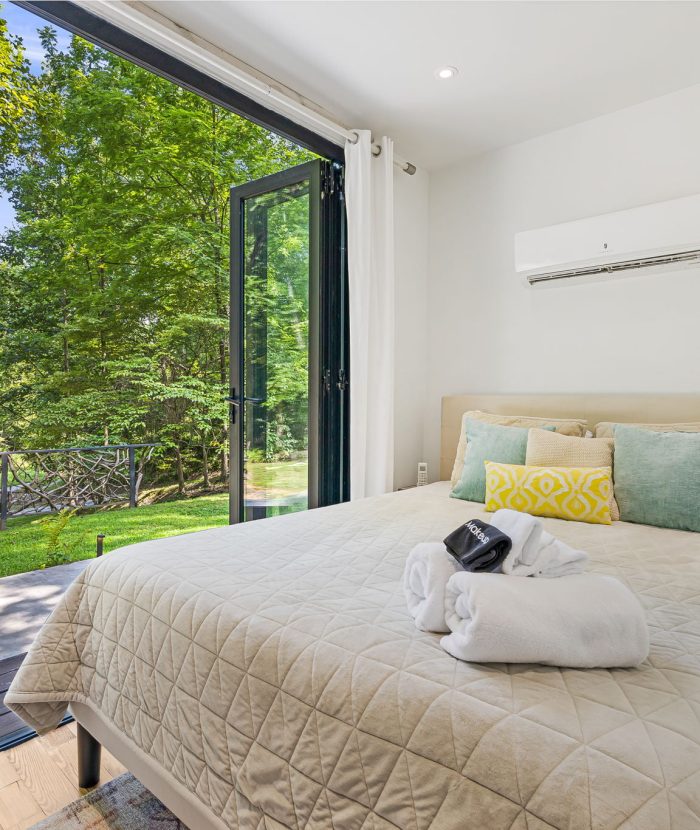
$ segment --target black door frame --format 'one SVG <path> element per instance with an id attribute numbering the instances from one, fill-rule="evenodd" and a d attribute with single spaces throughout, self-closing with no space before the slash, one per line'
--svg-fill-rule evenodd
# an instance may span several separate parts
<path id="1" fill-rule="evenodd" d="M 244 520 L 244 458 L 245 450 L 244 417 L 245 405 L 252 400 L 246 395 L 244 356 L 245 334 L 245 200 L 309 181 L 309 323 L 308 502 L 309 509 L 346 500 L 349 496 L 348 442 L 347 291 L 345 245 L 345 215 L 343 207 L 342 168 L 319 159 L 231 188 L 231 306 L 229 336 L 230 340 L 230 448 L 229 522 L 234 523 Z"/>
<path id="2" fill-rule="evenodd" d="M 308 162 L 232 188 L 231 193 L 231 304 L 229 336 L 230 340 L 230 378 L 231 394 L 229 400 L 231 416 L 230 435 L 230 448 L 229 522 L 235 523 L 243 520 L 245 515 L 244 494 L 244 459 L 245 451 L 244 416 L 247 399 L 245 384 L 244 350 L 245 342 L 245 202 L 249 199 L 308 181 L 309 185 L 309 348 L 308 479 L 308 508 L 318 507 L 318 390 L 319 343 L 318 332 L 318 304 L 319 282 L 321 164 L 321 160 Z"/>
<path id="3" fill-rule="evenodd" d="M 347 259 L 347 230 L 344 185 L 345 168 L 342 164 L 324 162 L 322 166 L 321 231 L 321 277 L 319 287 L 319 347 L 321 356 L 319 435 L 320 478 L 319 485 L 319 505 L 324 506 L 350 500 L 350 353 L 349 298 Z"/>

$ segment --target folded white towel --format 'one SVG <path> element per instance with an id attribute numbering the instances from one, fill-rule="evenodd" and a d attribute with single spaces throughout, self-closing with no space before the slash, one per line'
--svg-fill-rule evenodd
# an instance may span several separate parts
<path id="1" fill-rule="evenodd" d="M 512 548 L 502 565 L 502 573 L 520 576 L 549 577 L 554 578 L 582 572 L 588 559 L 587 554 L 582 551 L 574 549 L 545 531 L 542 522 L 534 516 L 509 509 L 502 509 L 495 512 L 489 523 L 510 537 L 512 541 Z"/>
<path id="2" fill-rule="evenodd" d="M 648 632 L 644 612 L 635 595 L 616 578 L 594 574 L 581 574 L 552 579 L 508 579 L 502 575 L 461 571 L 449 578 L 445 599 L 446 622 L 452 633 L 441 638 L 441 645 L 451 655 L 462 660 L 477 662 L 533 663 L 582 668 L 636 666 L 647 657 L 649 649 Z"/>
<path id="3" fill-rule="evenodd" d="M 459 563 L 448 553 L 444 544 L 440 543 L 422 543 L 415 546 L 408 555 L 404 572 L 404 591 L 409 611 L 417 627 L 421 630 L 441 633 L 449 631 L 445 621 L 445 611 L 444 602 L 446 585 L 450 577 L 461 570 Z"/>

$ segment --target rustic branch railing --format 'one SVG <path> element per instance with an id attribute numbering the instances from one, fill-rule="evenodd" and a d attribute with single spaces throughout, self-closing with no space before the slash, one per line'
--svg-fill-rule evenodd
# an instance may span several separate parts
<path id="1" fill-rule="evenodd" d="M 60 510 L 99 506 L 114 502 L 128 501 L 130 508 L 136 508 L 145 465 L 150 459 L 157 444 L 122 444 L 114 445 L 57 449 L 8 451 L 0 452 L 0 530 L 6 530 L 7 519 L 15 516 L 56 512 Z"/>

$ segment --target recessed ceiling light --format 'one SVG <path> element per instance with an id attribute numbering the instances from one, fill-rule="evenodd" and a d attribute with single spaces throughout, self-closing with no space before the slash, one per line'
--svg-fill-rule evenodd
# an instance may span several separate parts
<path id="1" fill-rule="evenodd" d="M 444 66 L 435 70 L 435 77 L 442 80 L 445 80 L 453 78 L 458 74 L 458 68 L 451 66 Z"/>

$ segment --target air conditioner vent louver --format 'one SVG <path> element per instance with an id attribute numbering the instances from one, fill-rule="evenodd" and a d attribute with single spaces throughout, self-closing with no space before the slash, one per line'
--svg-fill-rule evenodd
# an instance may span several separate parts
<path id="1" fill-rule="evenodd" d="M 527 276 L 527 280 L 530 285 L 534 285 L 538 283 L 575 277 L 611 274 L 625 271 L 676 264 L 700 262 L 700 249 L 679 254 L 672 254 L 661 256 L 642 258 L 613 263 L 608 265 L 592 266 L 560 271 L 544 274 Z"/>
<path id="2" fill-rule="evenodd" d="M 613 277 L 618 274 L 635 270 L 700 264 L 700 194 L 532 230 L 515 233 L 515 268 L 531 286 L 578 277 Z"/>

